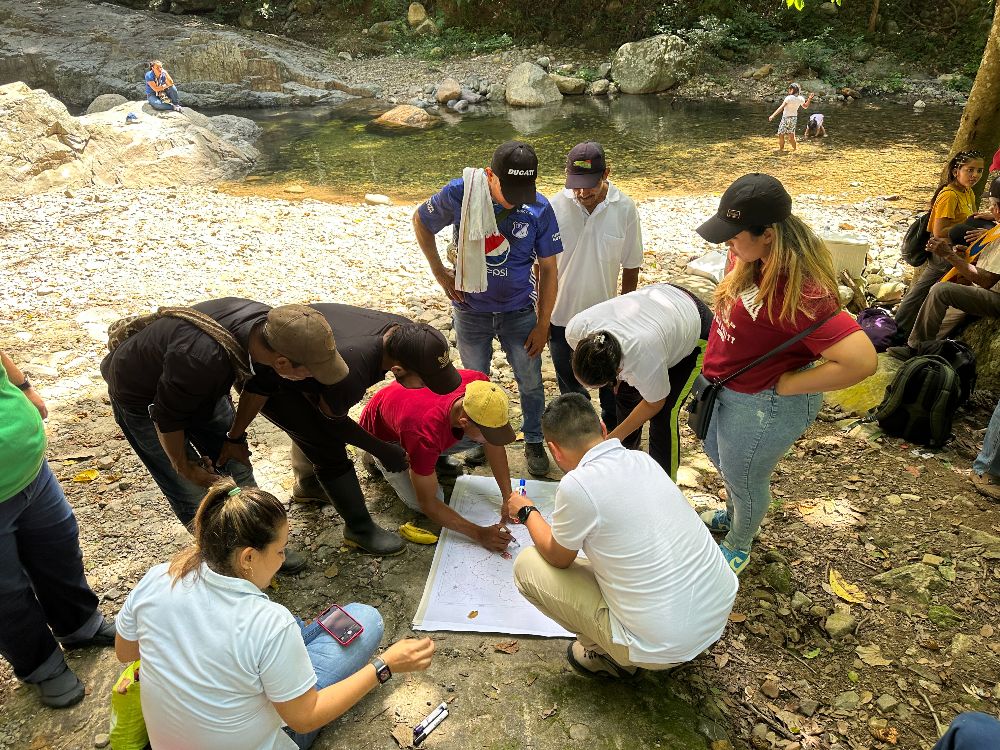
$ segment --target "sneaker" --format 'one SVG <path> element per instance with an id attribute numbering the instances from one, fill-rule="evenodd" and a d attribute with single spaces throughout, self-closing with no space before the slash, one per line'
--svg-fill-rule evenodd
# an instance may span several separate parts
<path id="1" fill-rule="evenodd" d="M 916 350 L 908 345 L 888 347 L 885 352 L 890 356 L 901 361 L 905 361 L 916 355 Z"/>
<path id="2" fill-rule="evenodd" d="M 719 547 L 731 570 L 738 575 L 739 575 L 749 562 L 750 553 L 739 550 L 731 550 L 723 541 Z"/>
<path id="3" fill-rule="evenodd" d="M 487 461 L 484 448 L 481 444 L 464 453 L 464 463 L 468 466 L 473 467 L 477 467 L 485 464 Z"/>
<path id="4" fill-rule="evenodd" d="M 532 476 L 544 476 L 548 473 L 550 466 L 549 459 L 542 443 L 526 443 L 524 445 L 524 450 L 528 471 Z"/>
<path id="5" fill-rule="evenodd" d="M 567 658 L 572 667 L 582 674 L 593 677 L 594 676 L 608 677 L 618 679 L 627 679 L 635 676 L 639 672 L 639 667 L 620 665 L 609 656 L 600 652 L 584 648 L 578 640 L 574 640 L 567 649 Z"/>
<path id="6" fill-rule="evenodd" d="M 42 703 L 46 706 L 59 709 L 70 707 L 82 701 L 85 695 L 85 687 L 70 668 L 66 664 L 60 673 L 35 685 Z"/>
<path id="7" fill-rule="evenodd" d="M 727 510 L 721 509 L 719 510 L 707 510 L 701 513 L 699 518 L 704 522 L 711 532 L 725 533 L 729 531 L 731 526 L 731 521 Z"/>
<path id="8" fill-rule="evenodd" d="M 971 479 L 974 486 L 977 492 L 994 500 L 1000 500 L 1000 482 L 998 478 L 988 473 L 980 474 L 973 472 Z"/>
<path id="9" fill-rule="evenodd" d="M 116 629 L 114 620 L 110 620 L 104 619 L 95 634 L 89 638 L 72 642 L 66 642 L 62 644 L 64 650 L 69 651 L 85 648 L 93 647 L 106 648 L 115 646 Z"/>

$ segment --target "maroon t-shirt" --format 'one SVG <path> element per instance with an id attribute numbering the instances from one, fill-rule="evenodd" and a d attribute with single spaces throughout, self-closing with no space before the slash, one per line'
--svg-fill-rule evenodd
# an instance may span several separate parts
<path id="1" fill-rule="evenodd" d="M 460 440 L 464 433 L 461 429 L 451 427 L 450 410 L 457 399 L 463 397 L 468 383 L 478 380 L 489 380 L 485 374 L 471 370 L 458 370 L 461 377 L 461 385 L 451 393 L 443 395 L 435 394 L 429 388 L 407 389 L 395 381 L 375 393 L 362 411 L 359 421 L 360 426 L 380 440 L 399 443 L 408 455 L 411 469 L 418 475 L 427 476 L 435 473 L 435 463 L 442 453 Z"/>
<path id="2" fill-rule="evenodd" d="M 819 318 L 825 318 L 839 308 L 839 302 L 828 296 L 821 299 L 805 299 L 815 314 L 810 318 L 799 310 L 791 321 L 779 321 L 784 289 L 783 283 L 779 283 L 773 306 L 774 320 L 769 316 L 766 307 L 755 303 L 759 290 L 755 284 L 738 297 L 727 314 L 717 312 L 704 357 L 703 372 L 707 378 L 716 379 L 728 376 L 807 328 Z M 853 317 L 844 312 L 840 312 L 802 340 L 726 384 L 732 390 L 744 393 L 756 393 L 772 387 L 783 373 L 801 368 L 816 360 L 822 352 L 852 333 L 861 329 Z"/>

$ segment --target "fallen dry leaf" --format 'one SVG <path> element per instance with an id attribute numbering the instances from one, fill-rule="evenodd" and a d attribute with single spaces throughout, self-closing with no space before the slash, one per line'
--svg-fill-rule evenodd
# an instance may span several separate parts
<path id="1" fill-rule="evenodd" d="M 852 603 L 857 603 L 865 601 L 867 597 L 863 591 L 857 586 L 845 580 L 841 574 L 835 568 L 830 568 L 829 573 L 829 584 L 834 594 L 843 600 Z"/>
<path id="2" fill-rule="evenodd" d="M 472 610 L 474 611 L 470 611 L 470 612 L 467 616 L 468 619 L 473 619 L 477 617 L 479 613 L 478 610 Z"/>
<path id="3" fill-rule="evenodd" d="M 995 631 L 994 627 L 988 624 L 983 626 L 980 630 L 980 635 L 987 638 L 994 636 Z"/>
<path id="4" fill-rule="evenodd" d="M 554 704 L 551 709 L 547 709 L 541 713 L 541 719 L 547 719 L 555 715 L 558 710 L 558 705 Z"/>
<path id="5" fill-rule="evenodd" d="M 716 654 L 714 658 L 717 666 L 720 669 L 724 668 L 730 660 L 729 654 L 722 653 L 720 654 Z"/>
<path id="6" fill-rule="evenodd" d="M 895 727 L 870 727 L 870 731 L 873 737 L 878 740 L 892 745 L 896 745 L 898 741 L 899 733 Z"/>
<path id="7" fill-rule="evenodd" d="M 98 478 L 100 472 L 96 469 L 87 469 L 73 476 L 72 481 L 80 483 L 90 482 Z"/>
<path id="8" fill-rule="evenodd" d="M 505 641 L 494 644 L 495 651 L 511 655 L 515 653 L 519 650 L 519 643 L 516 641 Z"/>
<path id="9" fill-rule="evenodd" d="M 916 478 L 919 478 L 921 471 L 918 467 L 908 465 L 904 466 L 904 470 Z"/>
<path id="10" fill-rule="evenodd" d="M 391 735 L 400 748 L 406 750 L 414 747 L 412 741 L 413 730 L 408 724 L 397 724 L 392 730 Z"/>
<path id="11" fill-rule="evenodd" d="M 866 664 L 870 666 L 887 666 L 891 665 L 892 661 L 884 658 L 881 653 L 880 645 L 875 644 L 868 644 L 870 645 L 858 646 L 856 652 L 861 660 Z"/>
<path id="12" fill-rule="evenodd" d="M 747 615 L 743 613 L 736 612 L 732 612 L 729 616 L 729 621 L 739 623 L 746 621 Z"/>

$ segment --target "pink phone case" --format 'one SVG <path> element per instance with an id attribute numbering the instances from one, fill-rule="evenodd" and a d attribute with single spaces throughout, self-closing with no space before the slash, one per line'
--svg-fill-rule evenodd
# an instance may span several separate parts
<path id="1" fill-rule="evenodd" d="M 331 635 L 337 642 L 344 646 L 348 645 L 360 635 L 363 631 L 363 626 L 338 605 L 334 604 L 329 607 L 316 617 L 316 621 L 324 631 Z M 351 634 L 347 640 L 343 640 L 338 634 L 334 632 L 324 624 L 323 618 L 333 610 L 337 610 L 345 617 L 357 626 L 357 630 Z"/>

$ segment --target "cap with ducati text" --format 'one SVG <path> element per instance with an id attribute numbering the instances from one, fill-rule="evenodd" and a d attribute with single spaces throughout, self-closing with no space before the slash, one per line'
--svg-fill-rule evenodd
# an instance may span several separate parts
<path id="1" fill-rule="evenodd" d="M 390 346 L 389 355 L 398 361 L 401 366 L 418 374 L 428 388 L 435 393 L 444 395 L 455 391 L 461 384 L 461 377 L 452 362 L 448 341 L 438 330 L 428 324 L 404 323 L 390 338 Z"/>
<path id="2" fill-rule="evenodd" d="M 761 173 L 752 173 L 739 178 L 729 186 L 722 196 L 716 215 L 699 226 L 695 231 L 708 242 L 719 244 L 731 239 L 742 231 L 754 227 L 768 226 L 783 221 L 791 215 L 792 199 L 779 180 L 769 175 Z"/>
<path id="3" fill-rule="evenodd" d="M 589 141 L 578 144 L 572 148 L 567 157 L 565 186 L 570 189 L 579 188 L 586 189 L 596 187 L 600 182 L 606 169 L 605 153 L 601 145 L 597 142 Z"/>
<path id="4" fill-rule="evenodd" d="M 534 149 L 528 144 L 517 141 L 508 141 L 497 148 L 492 157 L 491 170 L 499 179 L 502 193 L 507 202 L 516 206 L 534 203 L 536 199 L 536 182 L 538 170 L 538 160 Z"/>
<path id="5" fill-rule="evenodd" d="M 293 304 L 276 307 L 270 310 L 267 316 L 263 334 L 269 347 L 294 363 L 308 367 L 312 376 L 323 385 L 333 385 L 344 379 L 350 370 L 338 352 L 330 325 L 322 314 L 307 305 Z"/>
<path id="6" fill-rule="evenodd" d="M 487 442 L 495 446 L 503 446 L 516 441 L 516 435 L 509 421 L 509 402 L 506 393 L 497 385 L 488 381 L 478 380 L 467 383 L 463 403 L 464 411 L 480 430 Z"/>

